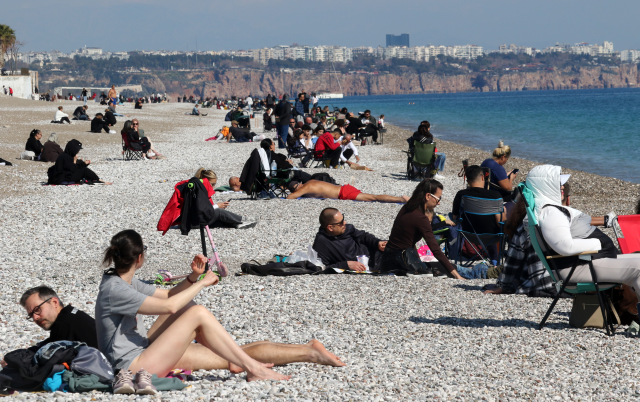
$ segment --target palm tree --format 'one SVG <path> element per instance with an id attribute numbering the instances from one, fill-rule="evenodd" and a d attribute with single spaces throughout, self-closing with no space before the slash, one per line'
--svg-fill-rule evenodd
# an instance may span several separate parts
<path id="1" fill-rule="evenodd" d="M 15 31 L 7 25 L 0 24 L 0 67 L 4 66 L 5 62 L 4 57 L 7 50 L 16 40 Z"/>

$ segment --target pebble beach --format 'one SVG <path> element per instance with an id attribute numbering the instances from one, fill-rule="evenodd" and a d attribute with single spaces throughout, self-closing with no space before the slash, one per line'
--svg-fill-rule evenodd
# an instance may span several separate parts
<path id="1" fill-rule="evenodd" d="M 339 208 L 347 222 L 386 240 L 400 205 L 332 200 L 250 200 L 246 194 L 215 194 L 214 202 L 230 201 L 230 212 L 261 218 L 255 227 L 247 230 L 221 229 L 211 230 L 222 259 L 230 267 L 231 275 L 200 293 L 195 302 L 208 307 L 239 344 L 268 339 L 279 343 L 304 343 L 316 338 L 348 365 L 338 368 L 298 362 L 275 370 L 292 376 L 291 381 L 246 383 L 246 374 L 233 375 L 226 371 L 196 371 L 186 390 L 161 393 L 162 401 L 228 400 L 233 401 L 401 401 L 640 400 L 639 340 L 625 336 L 620 328 L 616 337 L 607 337 L 603 330 L 570 328 L 571 299 L 561 299 L 542 332 L 536 329 L 552 299 L 512 295 L 483 295 L 479 289 L 495 280 L 457 280 L 436 278 L 353 275 L 330 275 L 287 277 L 236 276 L 242 263 L 254 260 L 263 263 L 276 254 L 288 254 L 311 245 L 319 226 L 319 212 L 328 206 Z M 178 181 L 190 178 L 200 166 L 217 172 L 219 186 L 238 175 L 256 143 L 204 142 L 223 126 L 225 111 L 203 108 L 206 117 L 188 116 L 192 105 L 179 103 L 145 104 L 141 111 L 128 104 L 117 109 L 130 117 L 118 117 L 117 134 L 90 134 L 89 122 L 76 121 L 71 125 L 50 124 L 56 109 L 61 104 L 69 115 L 82 102 L 41 102 L 0 96 L 0 156 L 15 165 L 0 168 L 0 356 L 43 340 L 49 335 L 27 318 L 18 301 L 24 290 L 44 283 L 57 291 L 65 304 L 71 304 L 93 316 L 102 272 L 102 255 L 112 236 L 125 228 L 138 230 L 148 247 L 145 264 L 137 273 L 138 279 L 151 280 L 160 268 L 179 274 L 190 272 L 189 263 L 202 250 L 197 230 L 185 236 L 172 229 L 164 237 L 155 227 Z M 359 147 L 361 163 L 375 171 L 305 169 L 310 173 L 327 172 L 340 184 L 351 183 L 365 193 L 410 196 L 417 183 L 405 179 L 407 131 L 389 125 L 383 145 Z M 91 160 L 91 169 L 112 186 L 46 186 L 48 163 L 18 160 L 31 129 L 41 129 L 43 145 L 52 131 L 57 133 L 61 147 L 75 137 L 84 145 L 79 157 Z M 639 184 L 563 168 L 563 173 L 571 173 L 572 206 L 598 217 L 613 211 L 620 215 L 633 213 L 640 191 Z M 436 139 L 438 150 L 446 154 L 443 201 L 435 212 L 448 214 L 456 192 L 465 186 L 458 175 L 464 158 L 477 165 L 490 156 L 488 152 Z M 165 160 L 122 161 L 120 132 L 125 120 L 135 118 Z M 67 394 L 57 393 L 18 393 L 10 398 L 33 401 L 153 400 L 147 396 L 131 396 L 102 393 Z M 518 168 L 521 180 L 533 166 L 549 161 L 519 160 L 516 148 L 505 169 Z M 91 101 L 88 112 L 91 117 L 105 108 Z M 251 120 L 254 133 L 262 134 L 261 118 Z"/>

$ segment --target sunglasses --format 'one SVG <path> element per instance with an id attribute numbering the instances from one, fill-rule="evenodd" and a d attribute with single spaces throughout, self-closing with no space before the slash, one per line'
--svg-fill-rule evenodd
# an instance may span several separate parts
<path id="1" fill-rule="evenodd" d="M 345 216 L 343 213 L 343 219 L 339 222 L 331 224 L 329 225 L 339 226 L 343 226 L 345 221 Z"/>
<path id="2" fill-rule="evenodd" d="M 438 205 L 441 201 L 442 195 L 441 197 L 437 197 L 434 195 L 430 193 L 428 194 L 435 199 L 436 199 Z"/>
<path id="3" fill-rule="evenodd" d="M 33 319 L 33 315 L 38 314 L 38 316 L 41 312 L 41 307 L 46 303 L 50 301 L 53 297 L 50 298 L 44 301 L 33 309 L 29 314 L 28 312 L 27 320 L 31 320 Z"/>

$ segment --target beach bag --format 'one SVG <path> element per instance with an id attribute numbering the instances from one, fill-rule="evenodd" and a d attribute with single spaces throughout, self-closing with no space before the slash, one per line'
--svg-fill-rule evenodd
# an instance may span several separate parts
<path id="1" fill-rule="evenodd" d="M 325 182 L 337 185 L 337 183 L 328 173 L 324 172 L 320 173 L 316 173 L 312 175 L 311 174 L 310 180 L 316 180 Z"/>
<path id="2" fill-rule="evenodd" d="M 575 296 L 569 322 L 570 325 L 575 328 L 585 328 L 589 327 L 598 328 L 604 328 L 602 315 L 597 294 L 579 294 Z M 621 324 L 619 316 L 613 304 L 609 301 L 611 309 L 613 310 L 614 317 L 614 324 L 619 325 Z M 602 301 L 607 304 L 607 299 Z"/>
<path id="3" fill-rule="evenodd" d="M 104 355 L 98 350 L 92 347 L 86 346 L 82 346 L 78 348 L 78 353 L 71 363 L 70 367 L 73 372 L 82 375 L 95 375 L 99 378 L 100 382 L 110 383 L 114 378 L 113 368 Z"/>
<path id="4" fill-rule="evenodd" d="M 308 261 L 300 261 L 295 263 L 288 263 L 282 262 L 270 263 L 263 265 L 247 263 L 243 263 L 241 266 L 242 273 L 247 275 L 268 276 L 287 276 L 317 274 L 322 272 L 323 268 L 315 265 Z"/>
<path id="5" fill-rule="evenodd" d="M 221 134 L 226 138 L 228 136 L 230 132 L 229 127 L 226 127 L 226 126 L 221 129 Z"/>
<path id="6" fill-rule="evenodd" d="M 28 151 L 26 150 L 22 152 L 20 156 L 20 159 L 25 160 L 32 160 L 32 162 L 35 158 L 35 153 L 32 151 Z"/>

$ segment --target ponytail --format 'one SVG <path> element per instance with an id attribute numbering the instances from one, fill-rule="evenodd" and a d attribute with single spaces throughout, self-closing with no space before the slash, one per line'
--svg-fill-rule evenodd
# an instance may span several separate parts
<path id="1" fill-rule="evenodd" d="M 217 180 L 217 176 L 214 171 L 208 170 L 207 170 L 201 167 L 197 171 L 194 176 L 195 177 L 202 180 L 206 178 L 206 179 Z"/>
<path id="2" fill-rule="evenodd" d="M 504 145 L 502 140 L 500 140 L 497 148 L 494 149 L 493 153 L 493 157 L 497 159 L 502 157 L 505 156 L 509 158 L 511 154 L 511 149 L 508 145 Z"/>
<path id="3" fill-rule="evenodd" d="M 135 230 L 125 230 L 116 234 L 111 240 L 110 246 L 105 250 L 104 257 L 102 262 L 104 267 L 110 267 L 103 272 L 108 275 L 119 275 L 128 272 L 138 258 L 138 256 L 144 252 L 144 247 L 142 237 Z"/>
<path id="4" fill-rule="evenodd" d="M 41 131 L 37 129 L 33 129 L 30 133 L 30 137 L 33 138 Z"/>

